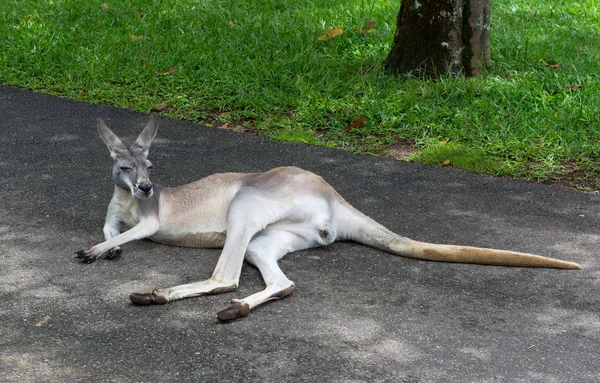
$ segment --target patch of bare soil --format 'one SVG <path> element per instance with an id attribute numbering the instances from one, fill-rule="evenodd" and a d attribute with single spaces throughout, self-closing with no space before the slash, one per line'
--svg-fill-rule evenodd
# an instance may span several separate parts
<path id="1" fill-rule="evenodd" d="M 262 134 L 260 130 L 256 128 L 256 125 L 254 121 L 250 119 L 230 119 L 231 112 L 223 112 L 217 113 L 215 112 L 210 115 L 202 120 L 202 123 L 208 126 L 214 126 L 218 128 L 228 130 L 255 135 L 260 135 Z"/>
<path id="2" fill-rule="evenodd" d="M 591 192 L 600 192 L 600 176 L 599 169 L 585 169 L 580 165 L 574 162 L 568 162 L 562 165 L 564 168 L 554 173 L 546 183 L 571 188 L 575 188 L 579 190 Z"/>
<path id="3" fill-rule="evenodd" d="M 413 154 L 418 152 L 420 150 L 416 146 L 414 141 L 410 140 L 400 139 L 386 149 L 386 154 L 395 158 L 399 160 L 404 160 Z"/>

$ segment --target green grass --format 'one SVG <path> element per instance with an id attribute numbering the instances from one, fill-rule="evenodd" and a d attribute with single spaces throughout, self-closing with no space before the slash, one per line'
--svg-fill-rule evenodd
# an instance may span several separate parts
<path id="1" fill-rule="evenodd" d="M 0 21 L 0 82 L 85 101 L 112 104 L 148 112 L 156 104 L 166 104 L 164 115 L 215 124 L 255 129 L 272 138 L 381 154 L 397 141 L 412 140 L 420 151 L 409 157 L 414 161 L 455 166 L 484 173 L 544 181 L 572 172 L 580 177 L 572 183 L 597 188 L 600 159 L 600 124 L 596 110 L 600 104 L 600 11 L 597 0 L 492 1 L 492 71 L 485 76 L 471 79 L 444 77 L 435 82 L 407 76 L 391 76 L 382 71 L 381 64 L 390 49 L 399 4 L 397 0 L 318 0 L 257 0 L 247 2 L 228 0 L 111 1 L 67 0 L 4 0 Z M 345 32 L 329 41 L 316 40 L 334 26 Z M 374 33 L 364 34 L 353 32 L 372 19 L 377 22 Z M 347 130 L 348 124 L 363 115 L 366 121 L 359 127 Z M 583 85 L 574 91 L 566 91 L 575 84 Z M 558 69 L 543 64 L 561 64 Z"/>

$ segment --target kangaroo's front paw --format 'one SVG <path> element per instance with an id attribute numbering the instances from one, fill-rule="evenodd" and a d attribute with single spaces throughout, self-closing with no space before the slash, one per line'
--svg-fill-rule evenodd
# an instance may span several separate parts
<path id="1" fill-rule="evenodd" d="M 76 257 L 76 258 L 80 260 L 83 263 L 88 264 L 92 263 L 96 260 L 97 256 L 93 256 L 90 252 L 84 250 L 80 250 L 76 252 L 75 251 Z"/>
<path id="2" fill-rule="evenodd" d="M 106 253 L 105 258 L 108 259 L 114 259 L 120 257 L 122 253 L 122 249 L 118 246 L 111 249 Z"/>

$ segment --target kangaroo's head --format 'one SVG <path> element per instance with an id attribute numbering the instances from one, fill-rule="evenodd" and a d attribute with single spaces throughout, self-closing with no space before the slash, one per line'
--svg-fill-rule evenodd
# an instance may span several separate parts
<path id="1" fill-rule="evenodd" d="M 152 168 L 152 164 L 147 158 L 150 146 L 157 132 L 157 118 L 155 114 L 152 114 L 148 123 L 133 145 L 127 147 L 122 142 L 105 124 L 103 120 L 98 119 L 97 123 L 98 133 L 104 141 L 107 146 L 114 161 L 113 174 L 113 179 L 116 185 L 121 188 L 130 191 L 133 197 L 144 199 L 153 196 L 153 186 L 149 178 L 149 175 Z"/>

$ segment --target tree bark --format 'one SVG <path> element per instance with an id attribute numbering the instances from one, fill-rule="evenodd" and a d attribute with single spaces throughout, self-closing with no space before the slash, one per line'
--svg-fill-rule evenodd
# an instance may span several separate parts
<path id="1" fill-rule="evenodd" d="M 466 76 L 476 76 L 480 75 L 491 67 L 490 36 L 490 0 L 467 0 L 463 9 L 464 14 L 463 35 L 463 42 L 464 46 L 463 55 L 464 68 Z"/>
<path id="2" fill-rule="evenodd" d="M 433 78 L 448 73 L 455 75 L 462 73 L 468 76 L 478 75 L 490 67 L 491 63 L 489 37 L 490 22 L 489 0 L 402 0 L 397 20 L 397 27 L 392 48 L 383 65 L 391 71 L 401 73 L 417 71 Z"/>

